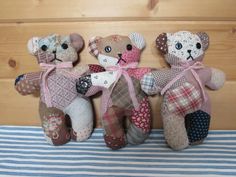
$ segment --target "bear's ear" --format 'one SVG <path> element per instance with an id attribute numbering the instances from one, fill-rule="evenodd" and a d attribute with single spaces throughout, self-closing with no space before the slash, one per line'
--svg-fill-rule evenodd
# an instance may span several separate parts
<path id="1" fill-rule="evenodd" d="M 206 51 L 208 49 L 209 45 L 209 37 L 207 33 L 203 32 L 198 32 L 197 34 L 201 41 L 203 46 L 203 50 Z"/>
<path id="2" fill-rule="evenodd" d="M 99 53 L 98 46 L 99 39 L 101 39 L 101 37 L 97 36 L 96 37 L 92 37 L 89 41 L 88 47 L 89 49 L 89 53 L 95 57 L 98 57 Z"/>
<path id="3" fill-rule="evenodd" d="M 70 33 L 70 41 L 72 45 L 76 50 L 77 52 L 81 51 L 84 45 L 84 41 L 82 37 L 81 35 L 80 37 L 80 35 L 76 33 L 72 33 L 71 35 Z"/>
<path id="4" fill-rule="evenodd" d="M 156 39 L 156 46 L 159 50 L 160 51 L 164 54 L 167 54 L 168 52 L 167 37 L 167 33 L 163 33 L 159 35 Z"/>
<path id="5" fill-rule="evenodd" d="M 146 45 L 144 37 L 140 34 L 135 32 L 133 33 L 132 33 L 128 36 L 132 42 L 138 49 L 142 50 L 145 46 Z"/>
<path id="6" fill-rule="evenodd" d="M 39 43 L 38 43 L 40 38 L 38 37 L 33 37 L 30 39 L 29 40 L 27 44 L 27 47 L 30 54 L 35 55 L 35 54 L 39 49 Z"/>

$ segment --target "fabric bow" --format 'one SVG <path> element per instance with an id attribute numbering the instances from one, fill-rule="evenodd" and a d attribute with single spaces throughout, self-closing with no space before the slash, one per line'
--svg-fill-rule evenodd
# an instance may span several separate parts
<path id="1" fill-rule="evenodd" d="M 58 69 L 68 68 L 72 68 L 73 66 L 72 62 L 61 62 L 63 63 L 55 64 L 50 64 L 44 63 L 40 63 L 40 67 L 44 70 L 45 70 L 47 71 L 43 74 L 42 79 L 42 83 L 43 91 L 45 96 L 45 100 L 47 107 L 52 107 L 52 105 L 50 93 L 48 86 L 48 84 L 47 79 L 49 75 L 53 70 Z"/>
<path id="2" fill-rule="evenodd" d="M 110 94 L 108 98 L 110 98 L 112 92 L 117 83 L 122 75 L 123 75 L 128 85 L 128 88 L 131 100 L 132 100 L 133 105 L 136 111 L 137 109 L 138 111 L 139 105 L 135 92 L 134 86 L 132 80 L 127 71 L 127 69 L 132 68 L 137 68 L 138 64 L 137 62 L 133 62 L 133 63 L 128 64 L 124 66 L 114 66 L 106 67 L 106 70 L 109 71 L 118 71 L 116 79 L 112 87 Z M 108 107 L 108 101 L 105 106 L 106 106 L 106 110 Z M 108 100 L 109 102 L 109 99 Z"/>
<path id="3" fill-rule="evenodd" d="M 183 71 L 179 74 L 164 87 L 161 91 L 161 95 L 163 95 L 174 83 L 182 77 L 184 76 L 185 72 L 190 71 L 199 85 L 203 96 L 203 97 L 205 103 L 207 101 L 207 97 L 203 86 L 201 81 L 198 75 L 195 70 L 196 70 L 204 68 L 204 64 L 203 66 L 202 62 L 196 62 L 193 64 L 185 63 L 179 66 L 173 66 L 170 68 L 175 68 L 180 69 Z"/>

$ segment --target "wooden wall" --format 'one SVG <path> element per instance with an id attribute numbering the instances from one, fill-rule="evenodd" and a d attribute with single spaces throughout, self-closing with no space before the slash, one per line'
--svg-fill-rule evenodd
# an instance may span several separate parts
<path id="1" fill-rule="evenodd" d="M 173 32 L 179 30 L 189 30 L 194 32 L 203 31 L 207 32 L 210 37 L 211 43 L 204 60 L 205 64 L 214 67 L 222 69 L 227 74 L 227 80 L 223 89 L 217 92 L 209 91 L 212 101 L 212 129 L 236 129 L 236 0 L 124 0 L 36 0 L 7 0 L 1 1 L 0 12 L 0 124 L 25 125 L 39 125 L 38 106 L 38 96 L 20 96 L 14 89 L 14 79 L 18 74 L 39 70 L 34 57 L 29 55 L 26 48 L 26 43 L 29 38 L 33 36 L 40 36 L 52 33 L 66 34 L 74 32 L 80 33 L 87 42 L 90 37 L 97 35 L 105 36 L 116 33 L 126 35 L 134 31 L 141 33 L 145 36 L 147 42 L 147 46 L 142 56 L 141 66 L 163 67 L 165 65 L 162 58 L 155 48 L 154 41 L 157 35 L 162 32 Z M 161 127 L 161 122 L 159 114 L 160 97 L 156 96 L 151 98 L 153 110 L 153 124 L 155 128 Z M 88 52 L 86 47 L 81 54 L 81 63 L 95 63 L 97 62 Z M 98 116 L 99 103 L 99 98 L 94 98 L 96 114 Z"/>

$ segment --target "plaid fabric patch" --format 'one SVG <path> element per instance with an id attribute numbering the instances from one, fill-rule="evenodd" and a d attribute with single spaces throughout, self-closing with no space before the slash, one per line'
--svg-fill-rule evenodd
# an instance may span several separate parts
<path id="1" fill-rule="evenodd" d="M 97 41 L 97 39 L 98 38 L 94 37 L 90 39 L 89 42 L 88 46 L 89 48 L 89 53 L 94 56 L 97 57 L 99 53 L 99 52 L 97 48 L 97 43 L 96 45 Z"/>
<path id="2" fill-rule="evenodd" d="M 124 77 L 125 76 L 121 76 L 119 80 L 114 88 L 112 93 L 111 96 L 112 101 L 113 105 L 120 107 L 120 108 L 129 109 L 133 108 L 133 104 L 131 99 L 130 96 L 128 87 L 127 82 Z M 139 81 L 139 80 L 132 78 L 133 86 L 134 84 L 134 89 L 136 93 L 136 96 L 139 102 L 145 97 L 144 93 L 141 89 L 141 87 Z"/>
<path id="3" fill-rule="evenodd" d="M 157 89 L 155 86 L 155 79 L 152 73 L 149 73 L 147 74 L 142 78 L 140 83 L 141 83 L 142 90 L 146 93 L 149 94 L 153 94 L 157 93 L 158 90 Z"/>
<path id="4" fill-rule="evenodd" d="M 188 83 L 184 83 L 183 85 L 173 90 L 170 90 L 166 92 L 166 96 L 168 104 L 167 105 L 168 109 L 170 112 L 174 112 L 183 116 L 184 116 L 199 109 L 201 105 L 202 101 L 202 99 L 199 91 L 194 88 L 194 86 Z"/>

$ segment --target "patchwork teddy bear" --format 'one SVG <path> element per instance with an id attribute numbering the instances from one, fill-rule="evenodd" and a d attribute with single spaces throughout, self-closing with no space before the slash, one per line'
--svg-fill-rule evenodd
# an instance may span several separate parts
<path id="1" fill-rule="evenodd" d="M 118 149 L 124 147 L 127 143 L 134 144 L 140 144 L 147 138 L 150 130 L 151 120 L 151 114 L 149 101 L 145 93 L 141 89 L 140 80 L 144 74 L 150 72 L 150 68 L 138 68 L 138 64 L 142 50 L 145 46 L 145 40 L 139 33 L 131 33 L 129 36 L 113 35 L 105 37 L 94 37 L 89 42 L 89 47 L 90 53 L 98 59 L 100 65 L 104 67 L 106 71 L 81 77 L 77 83 L 77 91 L 82 94 L 89 96 L 101 91 L 103 91 L 101 103 L 102 125 L 104 129 L 104 138 L 106 145 L 112 149 Z M 126 133 L 124 126 L 125 117 L 131 122 Z"/>
<path id="2" fill-rule="evenodd" d="M 76 90 L 76 81 L 82 76 L 94 72 L 103 71 L 103 68 L 98 65 L 73 66 L 78 60 L 78 53 L 82 50 L 84 43 L 83 38 L 78 34 L 73 33 L 73 34 L 62 36 L 54 34 L 44 37 L 33 37 L 28 42 L 28 51 L 35 56 L 43 71 L 24 74 L 17 77 L 15 83 L 15 87 L 18 92 L 23 95 L 28 95 L 40 91 L 40 97 L 39 112 L 46 139 L 50 144 L 57 145 L 63 145 L 71 139 L 78 141 L 86 140 L 91 134 L 93 127 L 93 120 L 92 107 L 90 101 L 83 96 L 78 94 Z"/>
<path id="3" fill-rule="evenodd" d="M 169 69 L 162 69 L 151 72 L 145 75 L 141 81 L 142 89 L 149 95 L 160 93 L 163 97 L 163 101 L 161 107 L 161 113 L 163 122 L 165 139 L 171 148 L 178 150 L 185 148 L 190 145 L 200 143 L 207 137 L 211 115 L 211 109 L 210 100 L 204 86 L 206 86 L 214 90 L 220 89 L 223 85 L 225 80 L 225 76 L 223 72 L 217 69 L 204 66 L 202 62 L 204 54 L 208 47 L 209 43 L 209 38 L 207 34 L 203 32 L 200 32 L 196 34 L 186 31 L 180 31 L 175 33 L 164 33 L 159 35 L 156 40 L 156 46 L 165 57 L 166 62 L 172 67 Z"/>

